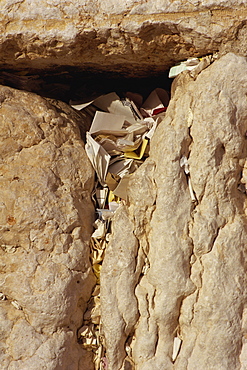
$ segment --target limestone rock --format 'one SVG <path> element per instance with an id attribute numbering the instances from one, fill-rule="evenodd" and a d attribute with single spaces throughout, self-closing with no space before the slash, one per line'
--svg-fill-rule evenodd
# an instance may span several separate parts
<path id="1" fill-rule="evenodd" d="M 95 281 L 89 259 L 89 240 L 92 230 L 94 210 L 91 200 L 91 193 L 94 181 L 94 173 L 84 151 L 84 144 L 81 138 L 79 128 L 82 118 L 69 107 L 65 105 L 46 100 L 34 94 L 20 91 L 1 86 L 0 91 L 0 205 L 1 209 L 0 218 L 1 241 L 0 246 L 0 291 L 6 299 L 0 301 L 1 330 L 0 334 L 1 352 L 0 357 L 1 369 L 17 369 L 28 370 L 49 369 L 92 369 L 90 356 L 77 342 L 77 329 L 81 326 L 86 305 Z"/>
<path id="2" fill-rule="evenodd" d="M 81 0 L 74 2 L 63 0 L 23 0 L 19 1 L 7 0 L 2 0 L 0 6 L 1 21 L 0 54 L 0 66 L 4 68 L 25 69 L 30 73 L 30 68 L 38 70 L 46 68 L 54 69 L 63 66 L 77 67 L 81 69 L 93 71 L 97 70 L 121 73 L 125 75 L 134 76 L 163 71 L 176 61 L 186 59 L 192 56 L 199 56 L 218 51 L 224 53 L 230 50 L 246 55 L 246 9 L 244 0 L 209 0 L 178 1 L 148 0 L 101 1 Z"/>
<path id="3" fill-rule="evenodd" d="M 246 348 L 246 193 L 239 190 L 240 183 L 246 183 L 247 81 L 247 62 L 245 58 L 229 53 L 213 63 L 194 79 L 185 71 L 175 79 L 172 98 L 164 120 L 159 126 L 152 140 L 150 158 L 133 174 L 129 189 L 130 206 L 119 208 L 113 223 L 113 234 L 103 264 L 101 277 L 102 293 L 102 316 L 110 370 L 128 369 L 126 360 L 136 370 L 205 370 L 230 370 L 245 369 L 247 361 Z M 179 337 L 182 341 L 178 357 L 172 361 L 174 337 Z M 184 155 L 188 158 L 190 174 L 186 176 L 179 162 Z M 188 186 L 189 175 L 197 202 L 192 202 Z"/>

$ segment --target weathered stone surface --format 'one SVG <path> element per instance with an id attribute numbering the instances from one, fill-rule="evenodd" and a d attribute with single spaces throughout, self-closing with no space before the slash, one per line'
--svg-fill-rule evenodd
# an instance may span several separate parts
<path id="1" fill-rule="evenodd" d="M 89 260 L 89 242 L 94 214 L 94 208 L 91 201 L 91 192 L 94 181 L 94 173 L 84 151 L 84 144 L 80 136 L 79 126 L 82 118 L 65 104 L 48 101 L 34 94 L 19 91 L 1 86 L 0 91 L 0 198 L 0 230 L 1 235 L 0 252 L 0 292 L 7 298 L 0 301 L 0 311 L 1 323 L 0 338 L 1 348 L 0 355 L 1 369 L 39 370 L 44 369 L 81 369 L 88 370 L 92 368 L 90 357 L 77 342 L 77 329 L 81 326 L 84 312 L 95 280 Z"/>
<path id="2" fill-rule="evenodd" d="M 207 370 L 221 369 L 226 370 L 246 369 L 247 358 L 246 351 L 246 195 L 237 188 L 240 182 L 246 183 L 247 79 L 247 59 L 229 53 L 201 72 L 195 80 L 185 71 L 174 81 L 173 95 L 164 120 L 158 128 L 152 141 L 150 157 L 133 176 L 129 189 L 130 205 L 119 209 L 114 221 L 112 238 L 107 250 L 101 274 L 102 296 L 102 316 L 110 370 L 130 369 L 124 361 L 128 354 L 135 370 L 166 370 L 170 369 Z M 190 176 L 197 202 L 192 204 L 188 187 L 188 179 L 180 165 L 181 156 L 189 157 Z M 181 351 L 173 364 L 172 358 L 173 340 L 177 335 L 182 339 Z"/>
<path id="3" fill-rule="evenodd" d="M 2 68 L 27 69 L 57 68 L 61 66 L 73 66 L 88 70 L 113 71 L 131 76 L 143 75 L 163 71 L 177 60 L 182 60 L 192 56 L 203 55 L 217 51 L 224 53 L 230 50 L 246 56 L 246 9 L 244 0 L 211 1 L 201 0 L 188 1 L 180 0 L 176 1 L 150 0 L 101 1 L 81 0 L 76 1 L 58 0 L 2 0 L 0 6 L 1 21 L 0 26 L 1 35 L 0 40 L 0 64 Z"/>

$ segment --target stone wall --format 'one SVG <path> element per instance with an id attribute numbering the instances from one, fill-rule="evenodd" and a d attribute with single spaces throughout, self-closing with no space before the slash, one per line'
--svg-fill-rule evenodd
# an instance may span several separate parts
<path id="1" fill-rule="evenodd" d="M 0 87 L 0 139 L 0 165 L 1 211 L 0 286 L 1 298 L 0 305 L 1 327 L 0 335 L 1 347 L 1 368 L 29 370 L 34 369 L 91 369 L 89 356 L 77 342 L 77 330 L 82 325 L 83 315 L 95 281 L 89 260 L 89 243 L 94 217 L 94 209 L 91 199 L 91 193 L 94 182 L 94 173 L 84 151 L 84 144 L 81 138 L 79 128 L 81 117 L 70 108 L 60 104 L 60 108 L 34 94 L 11 89 L 7 87 Z"/>
<path id="2" fill-rule="evenodd" d="M 30 90 L 37 76 L 67 71 L 93 73 L 97 76 L 112 74 L 130 78 L 153 76 L 164 71 L 176 62 L 192 56 L 201 56 L 217 52 L 220 58 L 194 78 L 186 71 L 175 79 L 172 86 L 172 97 L 164 120 L 159 126 L 151 142 L 150 156 L 132 177 L 128 191 L 129 202 L 117 210 L 113 223 L 113 231 L 106 252 L 101 275 L 102 319 L 109 370 L 243 370 L 247 369 L 246 270 L 246 179 L 247 85 L 246 12 L 245 1 L 162 1 L 126 0 L 122 2 L 108 1 L 2 0 L 0 6 L 0 80 L 5 81 L 6 72 L 12 74 L 12 86 Z M 0 313 L 1 319 L 0 342 L 0 360 L 3 370 L 94 370 L 92 355 L 78 343 L 77 333 L 83 322 L 83 316 L 96 281 L 91 269 L 89 244 L 95 213 L 91 197 L 95 175 L 84 150 L 84 138 L 88 125 L 83 116 L 64 103 L 5 86 L 0 86 L 0 230 Z M 188 158 L 190 174 L 185 174 L 180 162 L 183 157 Z M 180 344 L 178 355 L 173 354 L 174 341 Z M 193 189 L 194 201 L 189 190 L 189 180 Z M 88 91 L 84 85 L 84 99 Z M 37 93 L 47 95 L 35 87 Z"/>
<path id="3" fill-rule="evenodd" d="M 246 56 L 246 45 L 245 41 L 247 13 L 244 0 L 238 0 L 206 1 L 202 0 L 188 1 L 183 0 L 175 1 L 171 0 L 167 1 L 160 0 L 150 1 L 145 0 L 105 1 L 80 0 L 75 3 L 67 0 L 23 0 L 19 1 L 7 0 L 2 0 L 0 6 L 0 66 L 9 69 L 55 69 L 60 66 L 70 66 L 79 67 L 85 70 L 102 71 L 113 71 L 134 77 L 162 71 L 172 65 L 174 61 L 183 60 L 192 56 L 200 56 L 218 51 L 222 53 L 229 51 L 234 51 Z"/>
<path id="4" fill-rule="evenodd" d="M 119 209 L 114 220 L 113 235 L 104 260 L 102 272 L 102 316 L 109 360 L 109 370 L 126 369 L 126 362 L 134 363 L 137 370 L 202 369 L 246 369 L 245 341 L 246 333 L 245 321 L 246 289 L 246 196 L 238 188 L 241 182 L 245 183 L 247 113 L 247 60 L 229 53 L 203 71 L 194 81 L 186 71 L 175 80 L 174 93 L 164 120 L 158 128 L 152 141 L 150 157 L 133 176 L 129 189 L 130 205 Z M 192 202 L 188 186 L 188 180 L 179 162 L 184 155 L 189 158 L 190 175 L 196 202 Z M 172 361 L 174 337 L 179 337 L 182 343 L 180 352 L 176 360 Z"/>

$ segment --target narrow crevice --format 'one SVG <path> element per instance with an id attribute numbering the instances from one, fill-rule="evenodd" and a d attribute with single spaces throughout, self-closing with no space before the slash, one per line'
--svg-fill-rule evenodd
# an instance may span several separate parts
<path id="1" fill-rule="evenodd" d="M 110 72 L 100 74 L 82 71 L 70 68 L 65 68 L 55 71 L 45 71 L 41 73 L 36 71 L 4 71 L 0 72 L 0 82 L 4 85 L 38 94 L 46 98 L 51 104 L 56 106 L 60 114 L 64 109 L 57 103 L 57 99 L 74 106 L 89 102 L 105 94 L 116 93 L 119 98 L 119 104 L 124 107 L 130 107 L 133 113 L 133 101 L 127 97 L 127 93 L 138 95 L 144 103 L 152 92 L 158 88 L 168 92 L 167 96 L 170 98 L 170 90 L 172 79 L 168 79 L 168 72 L 143 78 L 128 78 Z M 95 370 L 102 370 L 107 368 L 107 356 L 104 334 L 102 330 L 100 299 L 100 272 L 106 249 L 109 242 L 111 231 L 111 222 L 116 209 L 124 205 L 129 205 L 129 199 L 114 193 L 115 188 L 111 189 L 112 182 L 120 183 L 122 178 L 118 173 L 114 173 L 109 183 L 105 181 L 105 177 L 100 178 L 98 171 L 95 183 L 95 191 L 94 202 L 96 206 L 96 211 L 94 227 L 95 229 L 91 237 L 90 246 L 90 260 L 95 278 L 95 285 L 85 311 L 82 325 L 78 330 L 78 341 L 84 349 L 92 352 Z M 156 205 L 157 185 L 154 178 L 150 177 L 154 186 L 155 199 L 152 205 L 143 208 L 143 219 L 133 220 L 135 229 L 140 228 L 142 234 L 135 235 L 138 240 L 138 248 L 142 249 L 144 258 L 137 253 L 135 274 L 136 286 L 147 272 L 150 266 L 148 255 L 149 248 L 147 226 L 151 222 Z M 142 125 L 146 118 L 150 118 L 152 125 L 142 132 L 150 132 L 156 120 L 152 118 L 158 115 L 157 126 L 165 116 L 166 105 L 151 107 L 153 112 L 144 112 L 137 124 Z M 142 166 L 149 154 L 148 149 L 139 157 L 133 157 L 133 169 L 128 172 L 129 176 Z M 154 309 L 156 289 L 151 299 L 147 294 L 147 307 L 149 315 L 147 319 L 149 326 L 150 311 Z M 188 131 L 188 138 L 184 144 L 185 148 L 185 154 L 189 159 L 191 139 L 189 126 Z M 127 351 L 131 351 L 131 333 L 126 342 L 129 347 L 126 351 L 132 367 L 132 357 Z M 118 154 L 123 159 L 128 151 L 118 150 L 122 153 L 107 153 L 115 160 Z M 148 148 L 151 139 L 136 133 L 142 144 L 146 139 Z M 98 112 L 112 113 L 92 103 L 92 107 Z M 136 102 L 138 112 L 142 112 L 150 108 Z M 145 238 L 146 252 L 140 242 L 140 236 Z M 74 113 L 83 120 L 83 112 L 79 111 Z M 102 138 L 94 135 L 95 142 L 99 144 Z M 132 145 L 131 151 L 136 153 L 137 149 Z M 157 341 L 155 345 L 156 353 L 159 338 L 157 334 Z M 121 128 L 131 127 L 129 123 Z M 82 132 L 82 137 L 84 138 L 86 132 Z M 163 110 L 155 113 L 154 111 L 159 109 Z M 91 124 L 94 117 L 90 116 Z M 186 173 L 187 181 L 190 175 Z M 194 201 L 192 207 L 197 207 Z M 107 135 L 103 133 L 101 136 Z"/>
<path id="2" fill-rule="evenodd" d="M 78 331 L 78 341 L 84 349 L 92 352 L 94 365 L 95 370 L 105 370 L 107 361 L 104 333 L 102 332 L 100 290 L 100 274 L 101 268 L 110 238 L 111 231 L 111 223 L 117 208 L 130 203 L 126 193 L 128 184 L 124 185 L 126 189 L 123 193 L 117 191 L 118 185 L 113 184 L 123 184 L 136 170 L 142 166 L 148 156 L 148 150 L 142 152 L 142 154 L 136 154 L 138 149 L 133 144 L 129 151 L 125 150 L 123 146 L 116 150 L 111 151 L 99 141 L 98 137 L 103 138 L 105 133 L 92 135 L 89 131 L 87 135 L 86 151 L 96 172 L 93 200 L 96 210 L 94 229 L 90 243 L 90 258 L 93 272 L 96 279 L 96 284 L 84 315 L 82 327 Z M 171 83 L 165 79 L 157 85 L 157 79 L 139 80 L 121 80 L 109 81 L 108 86 L 117 84 L 114 90 L 103 96 L 103 100 L 106 98 L 114 99 L 109 103 L 117 104 L 120 113 L 125 112 L 127 117 L 125 124 L 127 128 L 136 125 L 137 131 L 133 133 L 133 143 L 140 136 L 141 140 L 137 147 L 142 146 L 145 141 L 148 146 L 151 138 L 145 138 L 144 134 L 150 131 L 156 119 L 160 122 L 160 118 L 164 117 L 167 106 L 169 95 L 164 88 Z M 108 172 L 110 179 L 106 176 L 101 175 L 94 163 L 90 157 L 89 145 L 94 138 L 96 145 L 99 142 L 105 149 L 112 161 L 127 162 L 130 164 L 122 174 L 109 165 Z M 145 224 L 151 220 L 142 219 L 137 221 L 140 227 L 137 227 L 133 214 L 134 230 L 142 228 L 141 235 L 135 235 L 138 245 L 137 250 L 139 250 L 135 257 L 135 287 L 140 281 L 141 277 L 145 275 L 149 267 L 148 257 L 143 249 L 139 237 L 145 237 Z M 78 111 L 90 115 L 90 119 L 93 125 L 98 113 L 114 117 L 113 111 L 109 111 L 109 106 L 103 109 L 102 96 L 97 101 L 93 101 L 89 107 L 81 108 L 83 109 Z M 147 113 L 144 108 L 146 99 L 152 94 L 152 90 L 156 100 L 158 99 L 159 103 L 150 103 L 159 105 L 159 110 L 157 119 L 155 114 Z M 84 101 L 90 101 L 91 97 L 86 99 L 80 91 L 80 96 L 77 101 L 73 101 L 72 106 L 79 110 Z M 129 366 L 133 365 L 130 357 L 127 352 L 127 357 L 123 360 L 129 362 Z M 110 136 L 105 137 L 112 140 L 113 135 L 117 135 L 113 129 L 113 133 L 109 132 Z M 162 98 L 156 94 L 160 93 L 166 97 L 166 105 Z M 143 208 L 143 216 L 147 211 L 147 207 Z M 150 206 L 150 217 L 154 210 Z M 150 106 L 151 109 L 157 109 L 156 106 Z M 135 105 L 131 98 L 136 99 Z M 149 116 L 148 121 L 144 118 Z M 149 124 L 145 127 L 145 122 Z M 128 90 L 128 98 L 126 98 Z"/>
<path id="3" fill-rule="evenodd" d="M 144 100 L 155 87 L 162 87 L 170 91 L 172 80 L 168 78 L 168 72 L 166 69 L 161 73 L 153 73 L 150 70 L 145 76 L 137 78 L 129 78 L 120 73 L 112 72 L 109 69 L 109 72 L 85 71 L 75 68 L 67 66 L 43 71 L 30 69 L 17 71 L 9 70 L 0 70 L 0 84 L 21 90 L 29 91 L 45 97 L 60 100 L 69 103 L 70 100 L 75 101 L 89 101 L 96 98 L 101 95 L 114 91 L 118 94 L 122 94 L 125 91 L 134 91 L 143 94 Z"/>

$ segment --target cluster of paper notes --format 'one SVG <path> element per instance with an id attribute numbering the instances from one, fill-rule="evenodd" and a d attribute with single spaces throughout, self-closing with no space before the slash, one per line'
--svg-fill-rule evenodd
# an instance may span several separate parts
<path id="1" fill-rule="evenodd" d="M 215 54 L 206 56 L 201 58 L 195 58 L 197 57 L 190 58 L 177 64 L 170 68 L 169 73 L 169 78 L 173 78 L 180 74 L 181 72 L 186 71 L 186 70 L 190 72 L 191 77 L 196 77 L 200 72 L 211 64 L 214 60 L 218 58 L 218 54 L 216 52 Z"/>
<path id="2" fill-rule="evenodd" d="M 90 129 L 86 134 L 86 141 L 85 150 L 95 170 L 96 178 L 94 193 L 97 217 L 94 225 L 95 229 L 90 242 L 92 268 L 96 278 L 97 284 L 88 303 L 87 309 L 85 313 L 83 326 L 78 333 L 78 338 L 84 348 L 93 352 L 94 358 L 95 370 L 107 370 L 107 363 L 103 336 L 101 328 L 100 297 L 100 273 L 106 247 L 111 231 L 111 220 L 118 207 L 127 200 L 127 189 L 129 180 L 131 176 L 143 162 L 148 155 L 149 149 L 149 143 L 157 126 L 165 114 L 169 101 L 168 93 L 163 89 L 157 88 L 144 100 L 140 94 L 128 92 L 122 99 L 114 92 L 101 96 L 93 101 L 81 104 L 71 104 L 75 109 L 83 110 L 91 121 Z"/>
<path id="3" fill-rule="evenodd" d="M 100 272 L 106 246 L 109 240 L 111 219 L 114 212 L 106 209 L 102 212 L 98 212 L 98 217 L 94 224 L 95 230 L 91 237 L 90 244 L 90 248 L 91 252 L 90 257 L 93 271 L 96 277 L 96 285 L 92 293 L 92 295 L 88 303 L 87 309 L 84 315 L 84 326 L 79 330 L 78 335 L 79 342 L 81 342 L 84 348 L 93 352 L 93 358 L 95 370 L 107 370 L 107 361 L 105 355 L 104 337 L 102 332 L 100 304 Z M 100 195 L 105 200 L 104 194 Z"/>
<path id="4" fill-rule="evenodd" d="M 99 97 L 86 103 L 71 103 L 72 107 L 83 112 L 83 115 L 91 127 L 86 134 L 86 142 L 85 149 L 88 157 L 91 162 L 96 174 L 94 194 L 97 215 L 90 243 L 92 269 L 96 278 L 96 285 L 87 306 L 82 327 L 78 333 L 78 338 L 84 348 L 93 352 L 95 370 L 107 370 L 107 361 L 101 322 L 100 301 L 100 273 L 105 251 L 111 232 L 111 220 L 117 208 L 127 201 L 128 195 L 127 191 L 129 180 L 134 173 L 149 154 L 149 143 L 157 127 L 162 120 L 169 103 L 169 95 L 163 88 L 155 88 L 145 100 L 139 93 L 129 92 L 125 93 L 121 98 L 114 92 Z M 210 55 L 202 58 L 191 58 L 178 64 L 170 69 L 169 77 L 173 78 L 187 69 L 193 78 L 194 78 L 217 58 L 217 55 Z M 189 190 L 192 202 L 197 202 L 191 183 L 188 158 L 184 155 L 180 160 L 180 166 L 184 171 L 187 178 Z M 181 346 L 181 338 L 175 337 L 172 360 L 175 361 Z M 147 259 L 143 268 L 143 275 L 149 270 L 149 263 Z M 192 111 L 188 114 L 188 126 L 190 126 L 193 119 Z"/>
<path id="5" fill-rule="evenodd" d="M 190 58 L 185 61 L 183 61 L 172 67 L 171 68 L 169 72 L 169 77 L 172 78 L 176 77 L 177 75 L 186 70 L 192 71 L 200 62 L 201 61 L 197 58 Z"/>
<path id="6" fill-rule="evenodd" d="M 100 273 L 105 251 L 111 232 L 111 220 L 117 207 L 119 206 L 119 203 L 113 201 L 109 203 L 108 208 L 102 208 L 106 205 L 106 196 L 108 191 L 107 187 L 102 189 L 96 189 L 97 200 L 98 206 L 103 207 L 101 208 L 96 208 L 97 216 L 94 225 L 95 229 L 91 237 L 90 244 L 90 257 L 93 271 L 96 278 L 96 285 L 87 306 L 87 309 L 84 315 L 83 326 L 78 333 L 79 342 L 82 343 L 83 347 L 88 350 L 93 352 L 93 358 L 95 370 L 107 370 L 107 361 L 105 353 L 104 337 L 102 331 L 101 319 L 100 292 Z"/>
<path id="7" fill-rule="evenodd" d="M 121 98 L 114 92 L 101 96 L 94 100 L 83 104 L 71 104 L 75 109 L 82 110 L 92 111 L 92 121 L 90 129 L 86 135 L 86 143 L 85 150 L 96 172 L 99 183 L 98 188 L 108 187 L 112 191 L 115 196 L 126 200 L 127 195 L 126 193 L 129 177 L 140 165 L 148 154 L 149 148 L 149 142 L 157 126 L 165 113 L 169 100 L 168 92 L 161 88 L 155 88 L 143 103 L 142 95 L 135 93 L 127 92 L 124 98 Z"/>

